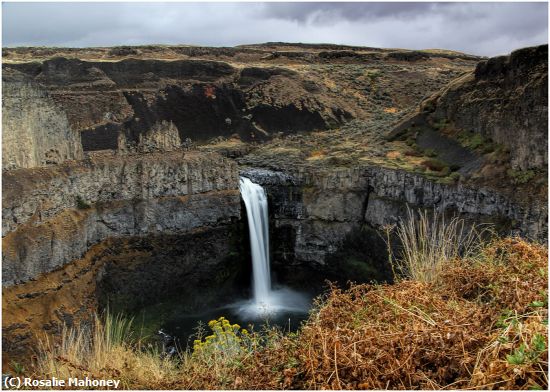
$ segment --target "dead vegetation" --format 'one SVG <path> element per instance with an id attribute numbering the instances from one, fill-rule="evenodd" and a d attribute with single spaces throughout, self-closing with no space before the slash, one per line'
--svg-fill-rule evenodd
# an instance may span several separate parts
<path id="1" fill-rule="evenodd" d="M 96 321 L 93 333 L 78 333 L 65 329 L 63 345 L 45 345 L 35 370 L 35 376 L 87 376 L 122 379 L 125 388 L 142 389 L 547 389 L 548 254 L 546 247 L 515 238 L 493 239 L 490 243 L 476 247 L 466 244 L 459 252 L 456 236 L 437 233 L 441 228 L 449 233 L 463 233 L 457 220 L 452 228 L 433 226 L 425 217 L 425 236 L 434 235 L 438 240 L 419 242 L 427 247 L 440 246 L 440 240 L 453 243 L 436 258 L 445 265 L 429 279 L 403 278 L 392 285 L 352 285 L 347 289 L 332 287 L 325 297 L 319 299 L 309 319 L 297 333 L 285 334 L 272 330 L 244 334 L 239 327 L 221 319 L 211 324 L 212 336 L 195 341 L 196 352 L 187 352 L 171 358 L 164 357 L 128 337 L 122 320 L 105 325 Z M 413 230 L 405 224 L 401 230 Z M 410 251 L 421 252 L 413 246 Z"/>
<path id="2" fill-rule="evenodd" d="M 465 221 L 455 216 L 447 220 L 445 215 L 435 211 L 429 216 L 427 211 L 417 212 L 407 209 L 407 219 L 399 223 L 395 230 L 401 244 L 400 254 L 395 258 L 390 245 L 388 249 L 392 268 L 401 276 L 406 276 L 412 280 L 429 283 L 438 281 L 444 269 L 448 267 L 448 262 L 462 258 L 469 259 L 479 254 L 479 249 L 483 242 L 484 237 L 492 234 L 489 226 L 485 227 L 481 225 L 467 225 Z M 392 228 L 387 228 L 387 243 L 390 244 L 389 235 Z"/>
<path id="3" fill-rule="evenodd" d="M 255 370 L 248 373 L 246 388 L 337 389 L 547 389 L 547 250 L 541 246 L 510 238 L 496 241 L 485 247 L 477 257 L 472 259 L 449 260 L 449 265 L 441 272 L 440 279 L 429 283 L 410 280 L 404 280 L 392 286 L 358 285 L 344 291 L 334 288 L 297 337 L 282 337 L 275 347 L 256 354 L 252 362 Z"/>

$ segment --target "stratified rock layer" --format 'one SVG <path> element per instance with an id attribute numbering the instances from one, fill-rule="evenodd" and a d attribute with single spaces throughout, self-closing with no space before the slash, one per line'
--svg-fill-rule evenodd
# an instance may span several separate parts
<path id="1" fill-rule="evenodd" d="M 193 229 L 227 223 L 240 216 L 240 205 L 237 187 L 238 180 L 236 164 L 214 153 L 205 154 L 176 152 L 172 153 L 100 157 L 76 163 L 68 163 L 55 167 L 14 170 L 3 174 L 3 284 L 7 285 L 27 280 L 54 269 L 82 256 L 90 246 L 110 237 L 120 237 L 183 233 Z"/>

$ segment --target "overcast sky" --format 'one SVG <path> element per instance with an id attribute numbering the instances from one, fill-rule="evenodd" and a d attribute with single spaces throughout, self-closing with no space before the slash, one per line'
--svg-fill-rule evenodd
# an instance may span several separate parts
<path id="1" fill-rule="evenodd" d="M 2 4 L 3 46 L 70 46 L 75 47 L 152 44 L 156 43 L 225 46 L 272 41 L 342 44 L 410 49 L 441 48 L 488 56 L 507 53 L 521 47 L 548 42 L 548 18 L 547 3 L 320 3 L 7 3 Z"/>

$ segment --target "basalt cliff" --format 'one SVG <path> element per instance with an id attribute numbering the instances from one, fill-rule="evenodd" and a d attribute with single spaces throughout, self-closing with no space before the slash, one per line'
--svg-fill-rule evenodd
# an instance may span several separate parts
<path id="1" fill-rule="evenodd" d="M 229 48 L 151 46 L 83 49 L 5 48 L 3 68 L 3 197 L 2 210 L 3 332 L 5 359 L 27 352 L 38 330 L 54 334 L 65 324 L 78 322 L 104 306 L 133 310 L 173 294 L 187 298 L 191 309 L 235 292 L 236 282 L 249 280 L 246 220 L 238 189 L 240 174 L 266 187 L 269 199 L 273 267 L 278 278 L 299 284 L 316 284 L 326 278 L 338 280 L 383 281 L 391 278 L 382 232 L 405 216 L 409 209 L 435 210 L 465 218 L 468 223 L 490 223 L 497 232 L 547 241 L 547 46 L 521 49 L 508 56 L 486 59 L 449 51 L 413 51 L 327 45 L 272 43 Z M 199 299 L 189 294 L 197 289 L 206 294 Z"/>

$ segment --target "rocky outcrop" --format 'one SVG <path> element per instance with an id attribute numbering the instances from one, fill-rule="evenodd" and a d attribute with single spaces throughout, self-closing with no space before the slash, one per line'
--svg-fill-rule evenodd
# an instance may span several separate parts
<path id="1" fill-rule="evenodd" d="M 139 134 L 137 143 L 129 143 L 123 133 L 119 134 L 118 145 L 118 150 L 125 151 L 141 152 L 145 153 L 157 151 L 172 151 L 176 150 L 182 146 L 178 131 L 174 124 L 171 122 L 162 121 L 162 122 L 154 124 L 149 130 Z"/>
<path id="2" fill-rule="evenodd" d="M 278 132 L 288 133 L 324 129 L 338 125 L 353 117 L 352 113 L 342 107 L 342 103 L 325 95 L 323 89 L 309 90 L 298 73 L 281 67 L 260 68 L 246 67 L 241 70 L 221 61 L 199 60 L 179 60 L 171 61 L 126 59 L 119 61 L 85 61 L 60 57 L 46 60 L 41 63 L 22 63 L 4 64 L 4 69 L 21 72 L 47 90 L 60 110 L 65 112 L 71 127 L 82 132 L 82 143 L 85 151 L 125 148 L 129 146 L 140 146 L 161 128 L 171 135 L 177 130 L 180 141 L 204 142 L 216 137 L 237 135 L 243 140 L 265 140 Z M 171 148 L 178 142 L 171 136 L 168 144 L 155 142 L 154 148 Z"/>
<path id="3" fill-rule="evenodd" d="M 56 167 L 35 169 L 18 169 L 3 175 L 3 284 L 7 285 L 28 280 L 79 258 L 94 244 L 111 237 L 121 237 L 184 233 L 199 228 L 227 224 L 233 219 L 240 217 L 237 170 L 234 163 L 216 154 L 189 153 L 184 156 L 180 150 L 172 153 L 99 157 L 77 163 L 69 162 Z"/>
<path id="4" fill-rule="evenodd" d="M 65 211 L 37 226 L 31 224 L 21 225 L 18 229 L 3 238 L 3 281 L 5 286 L 26 281 L 43 273 L 51 271 L 81 257 L 91 246 L 108 238 L 158 235 L 183 234 L 199 228 L 227 225 L 240 217 L 239 195 L 237 191 L 215 191 L 205 195 L 197 195 L 145 200 L 131 200 L 123 202 L 110 202 L 81 210 L 71 210 Z"/>
<path id="5" fill-rule="evenodd" d="M 522 170 L 537 169 L 546 169 L 548 158 L 547 146 L 548 140 L 548 45 L 521 49 L 513 52 L 508 56 L 495 57 L 479 63 L 474 71 L 456 80 L 442 90 L 423 102 L 419 111 L 398 125 L 392 133 L 394 135 L 412 126 L 420 127 L 444 121 L 452 123 L 457 129 L 478 133 L 509 149 L 511 156 L 510 162 L 513 168 Z"/>
<path id="6" fill-rule="evenodd" d="M 487 223 L 495 225 L 495 229 L 506 235 L 519 235 L 539 241 L 545 241 L 548 235 L 547 218 L 547 207 L 544 202 L 527 205 L 519 204 L 497 192 L 484 188 L 474 189 L 459 184 L 449 185 L 431 181 L 420 175 L 377 167 L 371 167 L 367 169 L 369 181 L 369 186 L 372 190 L 366 210 L 365 218 L 367 222 L 377 226 L 397 223 L 399 219 L 405 216 L 406 205 L 410 205 L 414 208 L 433 208 L 463 217 L 477 223 Z"/>
<path id="7" fill-rule="evenodd" d="M 16 70 L 26 75 L 49 93 L 59 109 L 66 113 L 71 128 L 81 131 L 84 151 L 115 150 L 125 146 L 137 146 L 142 138 L 162 123 L 172 123 L 177 130 L 181 141 L 201 144 L 217 137 L 238 137 L 244 142 L 269 140 L 281 133 L 286 134 L 323 130 L 339 127 L 350 119 L 369 119 L 381 113 L 399 114 L 465 71 L 471 71 L 479 58 L 456 53 L 437 51 L 408 51 L 334 45 L 312 45 L 272 43 L 232 48 L 215 48 L 176 46 L 151 46 L 104 48 L 5 48 L 3 68 Z"/>
<path id="8" fill-rule="evenodd" d="M 90 158 L 42 168 L 18 169 L 3 173 L 3 239 L 2 243 L 3 309 L 3 351 L 10 359 L 27 357 L 36 340 L 36 331 L 44 331 L 51 336 L 58 334 L 64 326 L 89 321 L 93 314 L 106 306 L 114 312 L 130 311 L 174 295 L 182 296 L 182 304 L 193 310 L 224 298 L 235 291 L 235 281 L 243 264 L 242 248 L 241 205 L 238 189 L 238 171 L 235 163 L 215 153 L 184 152 L 178 151 L 133 154 L 92 154 Z"/>
<path id="9" fill-rule="evenodd" d="M 50 96 L 26 75 L 20 72 L 10 69 L 5 69 L 2 76 L 3 89 L 2 110 L 2 161 L 3 169 L 27 168 L 60 163 L 68 159 L 82 159 L 83 155 L 79 133 L 72 130 L 63 111 L 59 110 Z"/>

